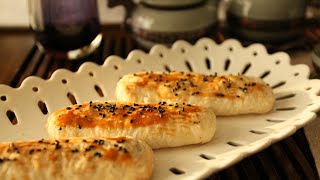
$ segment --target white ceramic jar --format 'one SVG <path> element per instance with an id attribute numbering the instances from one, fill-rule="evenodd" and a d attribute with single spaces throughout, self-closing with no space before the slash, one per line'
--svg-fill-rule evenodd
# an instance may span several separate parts
<path id="1" fill-rule="evenodd" d="M 137 42 L 145 48 L 148 49 L 158 42 L 170 46 L 175 40 L 183 39 L 192 42 L 199 38 L 207 35 L 217 23 L 217 4 L 218 0 L 191 0 L 171 1 L 167 0 L 163 1 L 157 0 L 145 0 L 133 10 L 131 20 L 130 22 L 133 35 Z"/>
<path id="2" fill-rule="evenodd" d="M 303 32 L 303 28 L 305 17 L 306 12 L 307 0 L 270 0 L 266 1 L 262 0 L 230 0 L 227 12 L 227 18 L 228 22 L 231 27 L 232 31 L 237 35 L 242 38 L 255 41 L 276 43 L 281 42 L 295 38 L 299 36 Z"/>

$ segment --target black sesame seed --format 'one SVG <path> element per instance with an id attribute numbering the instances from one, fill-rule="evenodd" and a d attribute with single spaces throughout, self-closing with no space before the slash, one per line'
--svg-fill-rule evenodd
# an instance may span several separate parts
<path id="1" fill-rule="evenodd" d="M 116 142 L 118 143 L 124 143 L 126 141 L 123 139 L 121 139 Z"/>
<path id="2" fill-rule="evenodd" d="M 80 151 L 78 149 L 74 149 L 70 151 L 73 153 L 76 153 Z"/>
<path id="3" fill-rule="evenodd" d="M 238 98 L 240 98 L 240 96 L 238 95 L 235 96 Z"/>
<path id="4" fill-rule="evenodd" d="M 86 142 L 87 142 L 85 139 L 81 141 Z"/>
<path id="5" fill-rule="evenodd" d="M 61 145 L 60 144 L 56 144 L 55 147 L 56 150 L 61 149 Z"/>
<path id="6" fill-rule="evenodd" d="M 222 93 L 216 93 L 216 96 L 220 97 L 224 97 L 225 95 Z"/>
<path id="7" fill-rule="evenodd" d="M 77 128 L 81 129 L 81 127 L 82 126 L 78 125 Z"/>
<path id="8" fill-rule="evenodd" d="M 128 116 L 128 114 L 123 114 L 122 117 L 124 117 Z"/>
<path id="9" fill-rule="evenodd" d="M 98 144 L 101 145 L 105 144 L 104 143 L 104 140 L 99 140 Z"/>
<path id="10" fill-rule="evenodd" d="M 71 107 L 67 107 L 66 110 L 71 110 Z"/>
<path id="11" fill-rule="evenodd" d="M 31 149 L 29 152 L 30 156 L 32 153 L 33 155 L 34 149 Z"/>
<path id="12" fill-rule="evenodd" d="M 182 112 L 184 112 L 184 107 L 182 107 Z"/>
<path id="13" fill-rule="evenodd" d="M 95 152 L 94 155 L 96 157 L 100 157 L 98 158 L 102 157 L 102 154 L 99 152 Z"/>
<path id="14" fill-rule="evenodd" d="M 41 143 L 45 140 L 43 139 L 42 139 L 37 142 L 40 143 Z"/>
<path id="15" fill-rule="evenodd" d="M 191 106 L 191 104 L 187 104 L 187 106 Z"/>
<path id="16" fill-rule="evenodd" d="M 131 118 L 130 123 L 133 123 L 133 119 L 132 120 Z"/>
<path id="17" fill-rule="evenodd" d="M 68 139 L 63 142 L 67 143 L 69 142 L 69 141 Z"/>
<path id="18" fill-rule="evenodd" d="M 59 129 L 60 130 L 62 130 L 61 126 Z"/>

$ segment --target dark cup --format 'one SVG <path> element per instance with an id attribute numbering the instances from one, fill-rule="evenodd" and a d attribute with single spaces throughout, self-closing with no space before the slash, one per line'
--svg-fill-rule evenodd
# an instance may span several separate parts
<path id="1" fill-rule="evenodd" d="M 82 58 L 92 53 L 100 44 L 102 39 L 102 35 L 100 32 L 100 27 L 98 9 L 96 0 L 28 0 L 29 6 L 30 25 L 35 34 L 35 39 L 36 37 L 38 47 L 51 55 L 72 60 Z"/>

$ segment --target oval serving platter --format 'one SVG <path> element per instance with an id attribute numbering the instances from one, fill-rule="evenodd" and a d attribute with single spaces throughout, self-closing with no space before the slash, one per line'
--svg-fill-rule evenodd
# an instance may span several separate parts
<path id="1" fill-rule="evenodd" d="M 27 77 L 19 88 L 14 88 L 4 85 L 0 85 L 0 126 L 1 130 L 0 141 L 9 141 L 48 138 L 45 128 L 46 120 L 51 113 L 58 109 L 76 102 L 81 103 L 93 100 L 106 100 L 115 99 L 114 91 L 118 80 L 124 75 L 141 71 L 183 71 L 188 72 L 193 71 L 208 74 L 216 73 L 221 74 L 241 74 L 260 77 L 273 88 L 276 98 L 275 106 L 271 112 L 263 115 L 246 115 L 217 118 L 217 131 L 213 140 L 207 144 L 155 150 L 155 167 L 152 179 L 198 179 L 207 177 L 211 174 L 235 163 L 246 157 L 264 149 L 276 142 L 291 135 L 298 129 L 315 119 L 316 115 L 320 108 L 320 99 L 317 95 L 320 89 L 320 80 L 309 80 L 309 68 L 305 65 L 291 65 L 289 56 L 283 52 L 268 54 L 265 47 L 259 43 L 244 48 L 237 40 L 231 39 L 219 44 L 208 38 L 202 38 L 194 46 L 184 41 L 177 41 L 170 49 L 161 45 L 154 46 L 148 54 L 138 50 L 132 51 L 125 60 L 116 56 L 111 56 L 107 58 L 104 64 L 100 66 L 90 62 L 84 63 L 75 74 L 65 69 L 59 69 L 47 81 L 37 77 Z M 15 125 L 11 122 L 14 118 L 18 122 Z"/>

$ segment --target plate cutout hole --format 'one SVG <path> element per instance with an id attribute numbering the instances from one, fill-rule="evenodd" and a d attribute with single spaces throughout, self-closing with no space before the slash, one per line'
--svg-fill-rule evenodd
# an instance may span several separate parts
<path id="1" fill-rule="evenodd" d="M 267 122 L 280 123 L 285 121 L 286 120 L 282 120 L 270 119 L 266 119 Z"/>
<path id="2" fill-rule="evenodd" d="M 61 81 L 64 85 L 65 83 L 66 85 L 67 81 L 66 79 L 62 79 Z"/>
<path id="3" fill-rule="evenodd" d="M 251 66 L 251 64 L 249 63 L 247 64 L 246 64 L 241 74 L 243 74 L 243 75 L 247 73 Z"/>
<path id="4" fill-rule="evenodd" d="M 67 95 L 68 98 L 72 105 L 73 103 L 73 105 L 76 104 L 77 104 L 76 98 L 75 97 L 72 93 L 68 92 Z"/>
<path id="5" fill-rule="evenodd" d="M 226 59 L 224 69 L 226 71 L 229 69 L 231 61 L 229 60 L 231 59 Z"/>
<path id="6" fill-rule="evenodd" d="M 205 60 L 206 65 L 208 70 L 212 69 L 211 68 L 211 62 L 209 58 L 207 57 Z"/>
<path id="7" fill-rule="evenodd" d="M 296 109 L 296 107 L 285 107 L 281 108 L 277 108 L 276 111 L 291 111 Z"/>
<path id="8" fill-rule="evenodd" d="M 102 89 L 97 85 L 94 86 L 96 92 L 97 92 L 100 97 L 104 97 L 104 95 Z"/>
<path id="9" fill-rule="evenodd" d="M 260 77 L 262 79 L 263 79 L 269 75 L 271 71 L 267 71 L 263 73 Z"/>
<path id="10" fill-rule="evenodd" d="M 43 101 L 39 101 L 38 104 L 38 106 L 41 111 L 44 115 L 48 114 L 48 110 L 46 105 Z"/>
<path id="11" fill-rule="evenodd" d="M 272 86 L 271 88 L 274 89 L 278 88 L 286 84 L 286 82 L 284 81 L 282 81 Z"/>
<path id="12" fill-rule="evenodd" d="M 228 145 L 236 147 L 242 146 L 242 144 L 234 142 L 230 142 L 232 141 L 226 143 L 228 144 Z"/>
<path id="13" fill-rule="evenodd" d="M 137 63 L 140 64 L 142 63 L 141 59 L 137 59 Z"/>
<path id="14" fill-rule="evenodd" d="M 163 53 L 159 53 L 159 57 L 162 58 L 164 57 Z"/>
<path id="15" fill-rule="evenodd" d="M 254 134 L 258 134 L 261 135 L 262 134 L 266 134 L 266 132 L 254 130 L 252 130 L 248 131 Z"/>
<path id="16" fill-rule="evenodd" d="M 37 87 L 33 87 L 32 89 L 34 92 L 38 92 L 38 88 Z"/>
<path id="17" fill-rule="evenodd" d="M 114 68 L 116 70 L 118 70 L 118 66 L 115 65 Z"/>
<path id="18" fill-rule="evenodd" d="M 168 65 L 164 65 L 164 69 L 168 72 L 171 72 L 171 70 Z"/>
<path id="19" fill-rule="evenodd" d="M 281 100 L 288 99 L 294 97 L 295 97 L 296 94 L 286 94 L 288 95 L 281 96 L 276 98 L 276 100 Z"/>
<path id="20" fill-rule="evenodd" d="M 9 109 L 6 113 L 6 114 L 12 125 L 16 125 L 18 122 L 18 121 L 14 112 L 10 110 Z"/>
<path id="21" fill-rule="evenodd" d="M 177 168 L 174 167 L 169 169 L 173 174 L 178 175 L 185 174 L 185 172 Z"/>
<path id="22" fill-rule="evenodd" d="M 1 101 L 6 101 L 7 99 L 7 97 L 6 96 L 2 96 L 0 97 Z"/>
<path id="23" fill-rule="evenodd" d="M 209 160 L 215 159 L 215 157 L 205 154 L 200 154 L 199 156 L 204 159 Z"/>
<path id="24" fill-rule="evenodd" d="M 295 75 L 293 76 L 299 76 L 299 73 L 297 72 L 293 74 Z"/>
<path id="25" fill-rule="evenodd" d="M 190 72 L 193 72 L 192 66 L 191 66 L 190 62 L 186 60 L 185 63 L 185 64 Z"/>
<path id="26" fill-rule="evenodd" d="M 93 77 L 94 76 L 93 72 L 89 72 L 89 76 Z"/>

